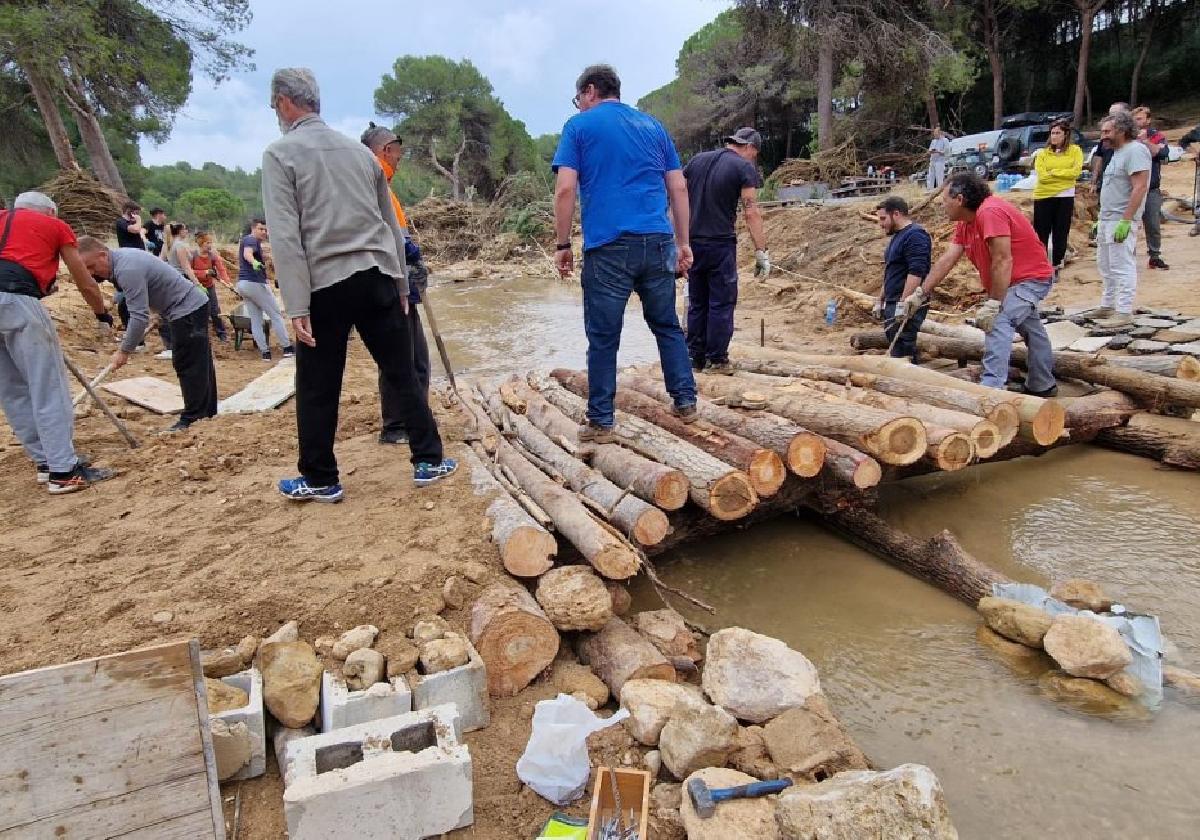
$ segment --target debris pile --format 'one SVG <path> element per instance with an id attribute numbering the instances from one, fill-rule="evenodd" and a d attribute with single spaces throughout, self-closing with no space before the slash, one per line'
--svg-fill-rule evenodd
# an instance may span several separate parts
<path id="1" fill-rule="evenodd" d="M 104 239 L 115 235 L 115 221 L 121 215 L 122 197 L 103 185 L 84 170 L 62 170 L 52 179 L 38 188 L 57 203 L 59 217 L 73 228 L 76 232 Z"/>

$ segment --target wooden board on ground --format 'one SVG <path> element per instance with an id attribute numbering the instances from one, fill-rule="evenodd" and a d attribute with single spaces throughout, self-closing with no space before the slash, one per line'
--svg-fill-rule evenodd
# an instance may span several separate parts
<path id="1" fill-rule="evenodd" d="M 181 389 L 177 382 L 169 382 L 153 377 L 135 377 L 106 383 L 100 386 L 107 391 L 121 397 L 134 404 L 159 414 L 177 414 L 182 412 L 184 407 Z"/>
<path id="2" fill-rule="evenodd" d="M 280 362 L 248 384 L 245 388 L 219 403 L 218 414 L 244 413 L 257 412 L 273 409 L 287 401 L 295 392 L 295 364 L 293 360 L 287 359 Z"/>
<path id="3" fill-rule="evenodd" d="M 174 643 L 0 677 L 0 838 L 64 836 L 72 838 L 153 837 L 159 840 L 225 839 L 225 833 L 197 641 Z"/>

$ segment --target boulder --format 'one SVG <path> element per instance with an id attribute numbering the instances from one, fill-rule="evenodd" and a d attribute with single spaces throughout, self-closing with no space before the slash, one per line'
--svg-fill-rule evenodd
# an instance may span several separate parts
<path id="1" fill-rule="evenodd" d="M 550 681 L 560 693 L 573 694 L 582 693 L 592 699 L 594 704 L 593 708 L 597 708 L 608 702 L 610 694 L 608 687 L 588 666 L 572 662 L 562 662 L 555 667 Z"/>
<path id="2" fill-rule="evenodd" d="M 209 724 L 218 780 L 224 781 L 229 779 L 245 767 L 251 761 L 252 744 L 248 726 L 242 721 L 231 723 L 221 719 L 212 719 Z"/>
<path id="3" fill-rule="evenodd" d="M 1022 677 L 1036 678 L 1055 665 L 1042 650 L 1011 641 L 992 630 L 985 624 L 980 624 L 976 630 L 976 636 L 980 644 L 992 651 L 1015 673 Z"/>
<path id="4" fill-rule="evenodd" d="M 648 640 L 669 660 L 678 657 L 685 657 L 697 663 L 702 659 L 695 637 L 680 614 L 670 609 L 639 612 L 634 618 L 634 628 Z"/>
<path id="5" fill-rule="evenodd" d="M 378 683 L 385 677 L 386 662 L 382 653 L 370 648 L 361 648 L 351 652 L 346 658 L 342 667 L 342 673 L 346 681 L 347 687 L 352 691 L 364 690 Z"/>
<path id="6" fill-rule="evenodd" d="M 1055 582 L 1050 589 L 1050 596 L 1077 609 L 1095 612 L 1104 612 L 1111 608 L 1113 601 L 1105 595 L 1100 586 L 1094 582 L 1086 579 L 1073 578 Z"/>
<path id="7" fill-rule="evenodd" d="M 783 641 L 735 627 L 720 630 L 711 637 L 707 649 L 707 660 L 702 676 L 702 686 L 712 701 L 740 719 L 754 723 L 766 722 L 791 708 L 802 706 L 808 697 L 821 691 L 817 669 L 803 654 L 790 648 Z"/>
<path id="8" fill-rule="evenodd" d="M 378 628 L 373 625 L 365 624 L 354 627 L 340 636 L 333 646 L 330 654 L 332 658 L 338 661 L 345 661 L 350 653 L 365 648 L 371 648 L 378 634 Z"/>
<path id="9" fill-rule="evenodd" d="M 779 768 L 772 762 L 765 740 L 763 726 L 750 726 L 738 728 L 736 748 L 727 762 L 731 767 L 759 779 L 775 779 L 780 777 Z"/>
<path id="10" fill-rule="evenodd" d="M 560 631 L 574 631 L 578 630 L 599 631 L 607 624 L 612 615 L 612 597 L 599 576 L 588 565 L 567 565 L 551 569 L 539 578 L 535 594 L 536 599 L 553 625 Z"/>
<path id="11" fill-rule="evenodd" d="M 450 609 L 460 609 L 470 596 L 470 590 L 464 578 L 453 574 L 445 580 L 442 589 L 442 599 Z"/>
<path id="12" fill-rule="evenodd" d="M 288 621 L 282 625 L 274 632 L 268 636 L 263 640 L 263 644 L 275 642 L 294 642 L 299 640 L 298 625 L 298 621 Z"/>
<path id="13" fill-rule="evenodd" d="M 205 681 L 208 711 L 210 715 L 242 708 L 249 703 L 248 693 L 239 687 L 227 684 L 218 679 L 206 677 Z"/>
<path id="14" fill-rule="evenodd" d="M 386 660 L 386 674 L 389 679 L 403 675 L 415 667 L 420 655 L 417 646 L 404 636 L 390 636 L 376 647 L 384 656 Z"/>
<path id="15" fill-rule="evenodd" d="M 659 743 L 663 763 L 676 778 L 681 779 L 702 768 L 723 766 L 737 746 L 738 725 L 736 719 L 721 707 L 705 705 L 697 708 L 689 708 L 674 712 L 661 731 Z"/>
<path id="16" fill-rule="evenodd" d="M 1103 680 L 1128 666 L 1132 663 L 1132 654 L 1115 629 L 1094 619 L 1081 615 L 1064 614 L 1055 617 L 1044 638 L 1044 648 L 1063 670 L 1072 676 Z"/>
<path id="17" fill-rule="evenodd" d="M 241 639 L 236 647 L 238 654 L 241 658 L 245 666 L 249 667 L 253 661 L 261 641 L 257 636 L 247 635 Z"/>
<path id="18" fill-rule="evenodd" d="M 772 762 L 785 774 L 796 780 L 820 781 L 847 770 L 869 769 L 870 765 L 863 753 L 844 730 L 830 708 L 827 700 L 822 693 L 809 697 L 804 706 L 789 710 L 766 724 L 763 730 L 764 740 Z"/>
<path id="19" fill-rule="evenodd" d="M 301 641 L 264 643 L 259 649 L 260 667 L 262 672 L 264 704 L 283 726 L 291 728 L 302 728 L 314 717 L 319 701 L 322 666 L 311 646 Z"/>
<path id="20" fill-rule="evenodd" d="M 1088 714 L 1112 717 L 1145 718 L 1149 713 L 1145 706 L 1119 693 L 1103 682 L 1092 679 L 1075 677 L 1060 671 L 1049 671 L 1038 680 L 1039 691 L 1048 698 Z"/>
<path id="21" fill-rule="evenodd" d="M 650 774 L 652 780 L 657 778 L 662 766 L 662 759 L 660 750 L 652 750 L 645 753 L 642 760 L 643 765 Z"/>
<path id="22" fill-rule="evenodd" d="M 765 797 L 734 800 L 720 803 L 711 817 L 703 818 L 696 814 L 691 798 L 686 794 L 687 783 L 685 782 L 680 804 L 680 811 L 688 840 L 780 840 L 781 836 L 776 817 L 776 797 Z M 688 777 L 688 783 L 694 778 L 700 778 L 711 788 L 729 787 L 755 782 L 755 778 L 735 770 L 717 767 L 699 769 Z"/>
<path id="23" fill-rule="evenodd" d="M 238 673 L 244 669 L 245 665 L 242 657 L 237 650 L 230 648 L 212 651 L 202 654 L 201 660 L 204 676 L 210 678 L 217 679 Z"/>
<path id="24" fill-rule="evenodd" d="M 467 640 L 459 634 L 451 633 L 441 638 L 430 641 L 420 646 L 420 660 L 424 673 L 428 675 L 449 670 L 467 663 L 470 655 Z"/>
<path id="25" fill-rule="evenodd" d="M 421 618 L 417 620 L 413 627 L 412 636 L 418 647 L 426 642 L 442 638 L 450 629 L 449 624 L 442 618 L 436 615 Z"/>
<path id="26" fill-rule="evenodd" d="M 1043 610 L 1022 602 L 1006 598 L 984 597 L 977 603 L 977 608 L 990 628 L 1006 638 L 1034 648 L 1042 647 L 1044 637 L 1054 619 Z"/>
<path id="27" fill-rule="evenodd" d="M 700 691 L 693 686 L 661 680 L 636 679 L 627 681 L 623 686 L 620 696 L 620 705 L 629 711 L 630 715 L 625 721 L 625 725 L 632 736 L 641 743 L 648 746 L 658 746 L 661 732 L 668 720 L 678 709 L 702 707 L 706 704 Z"/>
<path id="28" fill-rule="evenodd" d="M 905 838 L 909 840 L 957 840 L 958 834 L 951 821 L 941 786 L 933 771 L 923 765 L 905 764 L 888 771 L 848 771 L 813 786 L 792 786 L 779 796 L 776 813 L 780 835 L 787 840 L 861 840 L 865 838 Z"/>
<path id="29" fill-rule="evenodd" d="M 1105 680 L 1105 684 L 1120 694 L 1127 697 L 1137 697 L 1144 693 L 1144 687 L 1141 681 L 1136 677 L 1128 672 L 1123 670 L 1109 677 Z"/>

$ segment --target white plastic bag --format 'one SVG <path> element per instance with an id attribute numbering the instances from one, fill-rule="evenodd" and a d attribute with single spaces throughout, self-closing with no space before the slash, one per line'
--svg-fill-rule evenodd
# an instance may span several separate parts
<path id="1" fill-rule="evenodd" d="M 516 765 L 517 776 L 541 796 L 559 805 L 566 805 L 584 794 L 590 771 L 586 739 L 591 734 L 628 718 L 629 712 L 623 708 L 607 719 L 598 718 L 582 701 L 560 693 L 555 699 L 537 702 L 532 721 L 532 732 L 526 749 Z"/>

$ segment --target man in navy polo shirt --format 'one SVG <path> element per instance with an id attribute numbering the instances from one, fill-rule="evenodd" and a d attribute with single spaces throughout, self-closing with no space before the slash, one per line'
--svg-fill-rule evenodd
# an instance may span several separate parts
<path id="1" fill-rule="evenodd" d="M 687 187 L 673 142 L 664 127 L 654 118 L 620 102 L 620 78 L 608 64 L 587 67 L 576 82 L 575 105 L 581 112 L 566 122 L 552 165 L 556 175 L 555 201 L 556 266 L 563 278 L 572 274 L 574 263 L 570 240 L 577 188 L 581 197 L 584 260 L 582 278 L 589 387 L 587 422 L 580 430 L 580 441 L 596 443 L 612 441 L 617 356 L 625 308 L 632 291 L 640 296 L 645 321 L 656 337 L 666 388 L 673 398 L 675 414 L 688 423 L 696 417 L 696 388 L 685 341 L 675 310 L 675 275 L 688 271 L 693 261 L 689 240 L 689 209 Z"/>
<path id="2" fill-rule="evenodd" d="M 875 207 L 880 229 L 891 238 L 885 250 L 884 281 L 880 297 L 875 306 L 875 315 L 884 321 L 886 336 L 892 349 L 890 355 L 897 358 L 909 357 L 916 361 L 918 332 L 928 313 L 928 301 L 907 318 L 899 304 L 921 286 L 930 271 L 932 244 L 930 235 L 921 225 L 910 220 L 908 202 L 897 196 L 888 196 Z"/>

